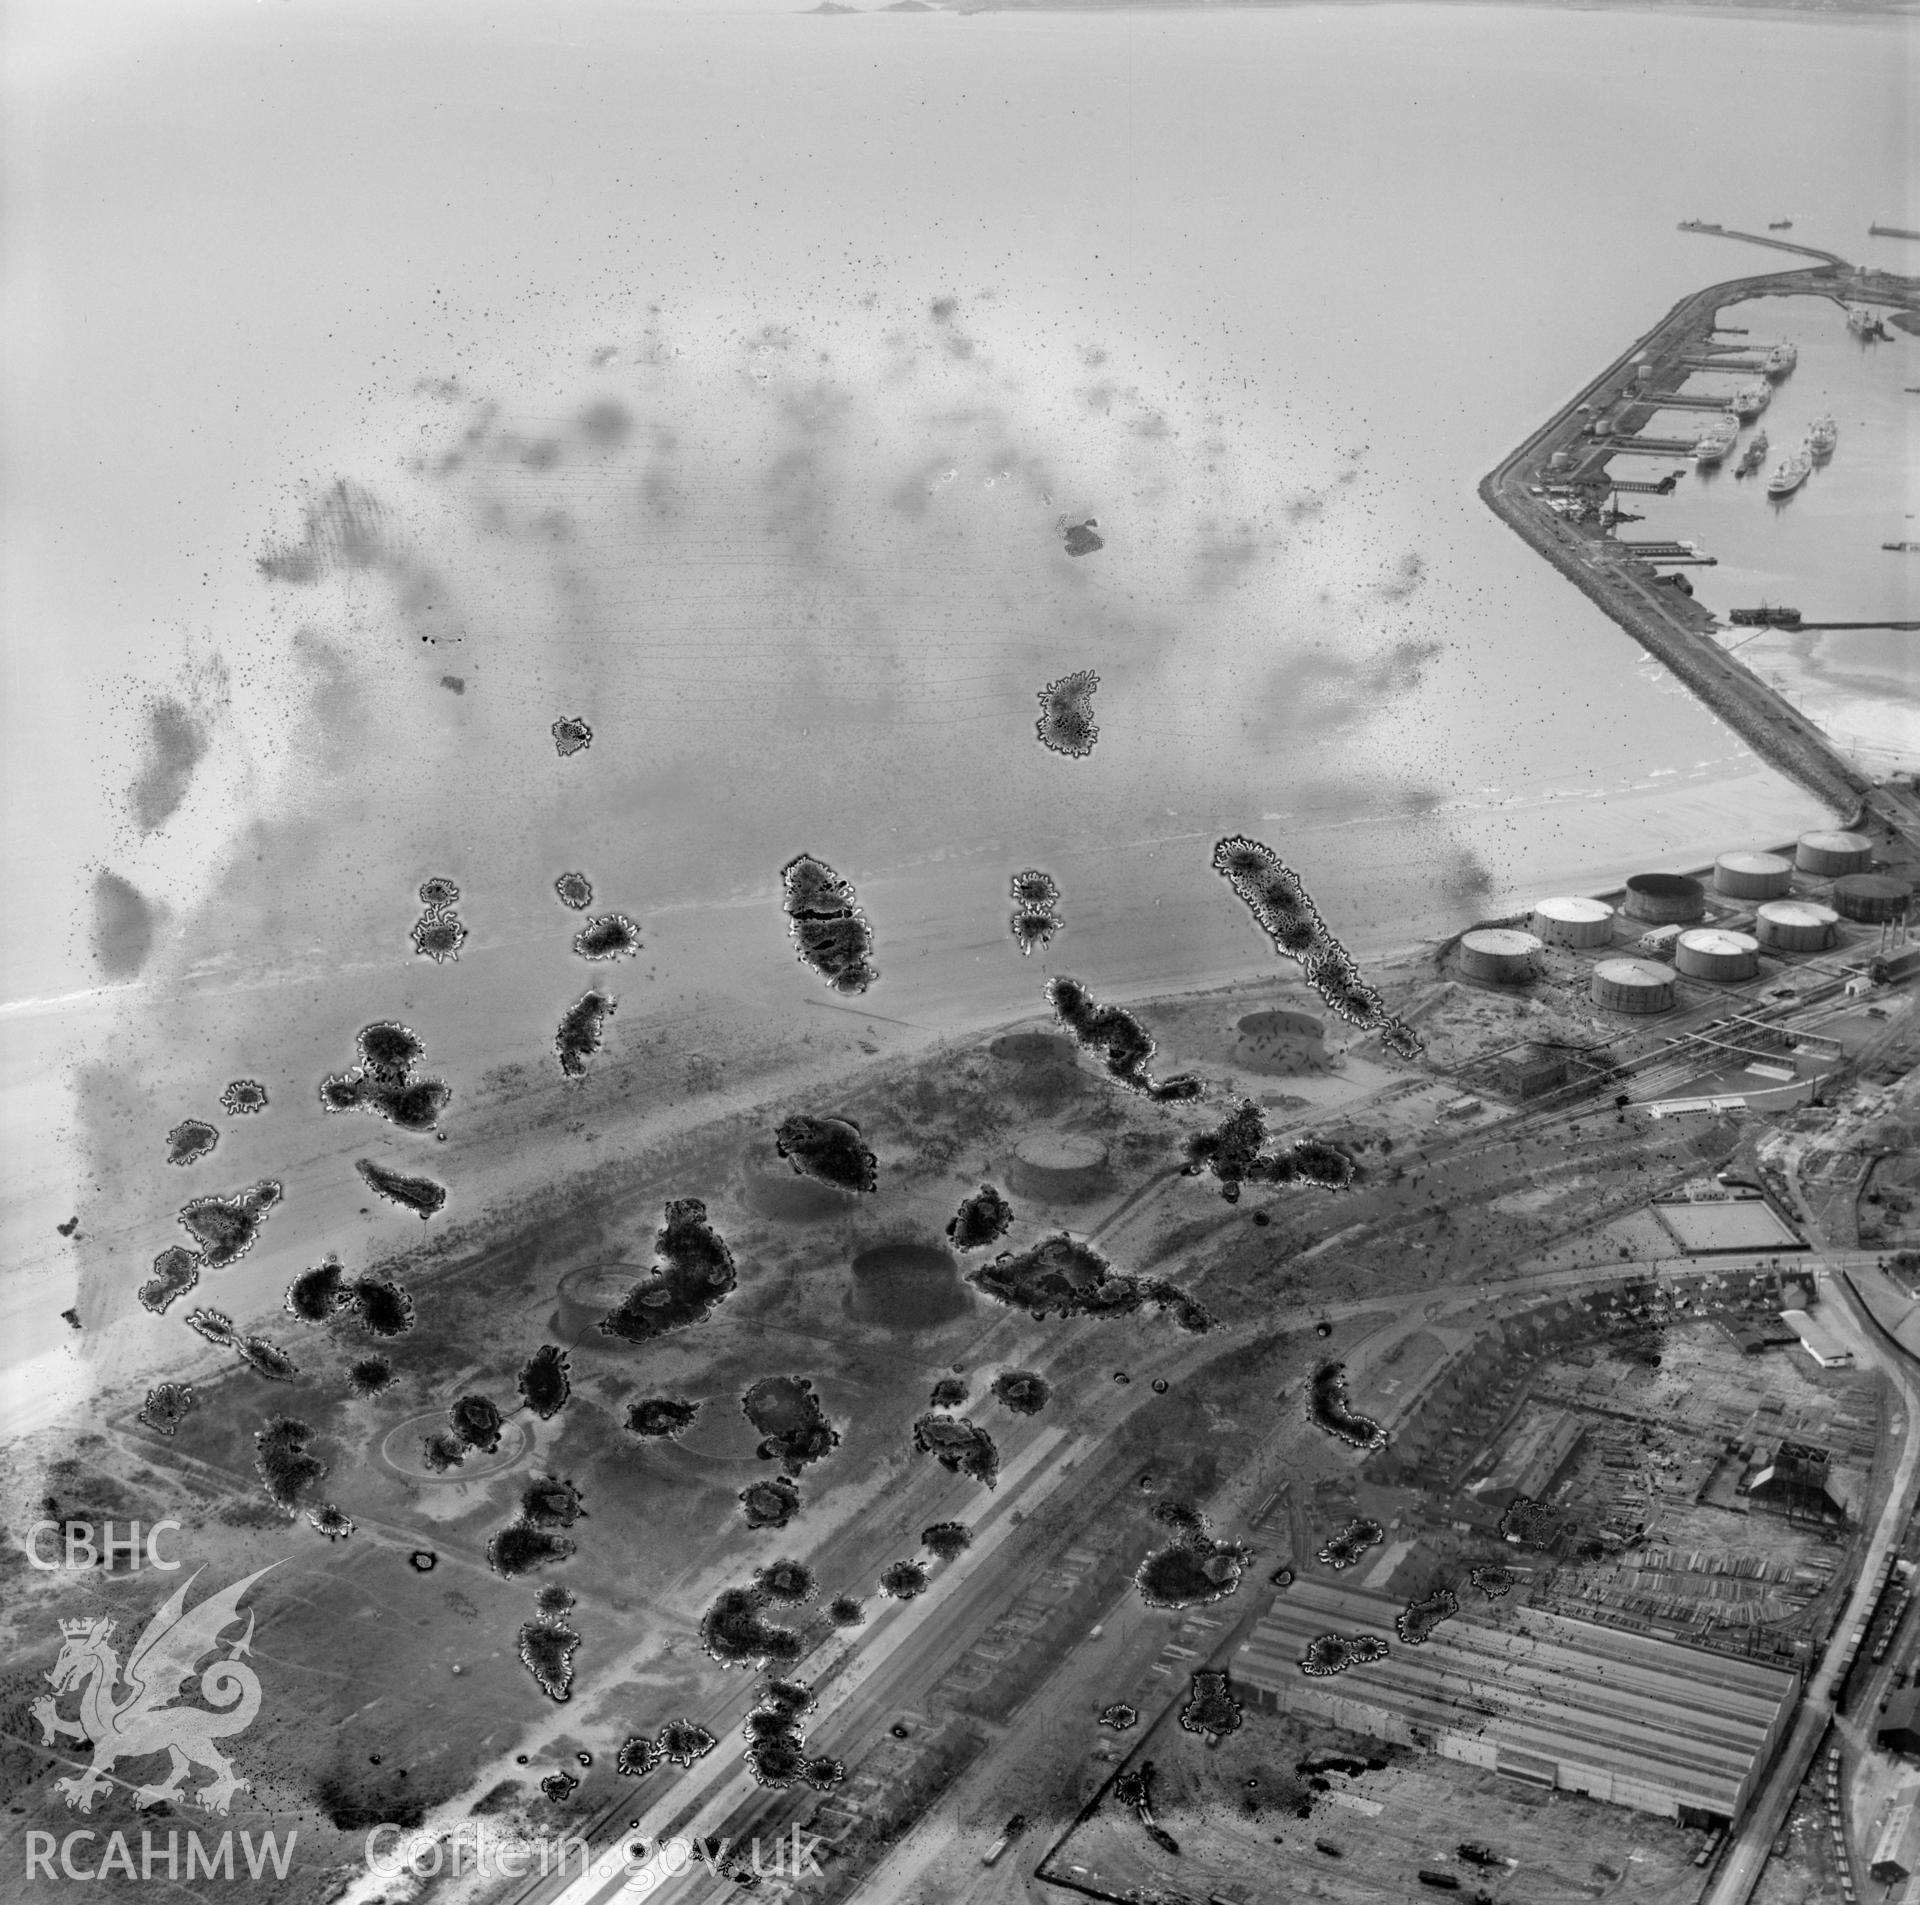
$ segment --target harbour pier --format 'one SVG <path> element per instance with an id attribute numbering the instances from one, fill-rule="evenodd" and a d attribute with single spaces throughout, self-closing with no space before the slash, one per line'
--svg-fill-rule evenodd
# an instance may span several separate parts
<path id="1" fill-rule="evenodd" d="M 1715 615 L 1655 570 L 1711 561 L 1686 545 L 1633 544 L 1616 538 L 1608 498 L 1621 487 L 1659 491 L 1661 484 L 1622 484 L 1609 467 L 1626 456 L 1688 457 L 1692 441 L 1645 436 L 1644 427 L 1694 369 L 1742 370 L 1711 351 L 1722 308 L 1764 297 L 1810 296 L 1891 305 L 1920 323 L 1920 279 L 1858 269 L 1830 254 L 1749 233 L 1725 233 L 1819 259 L 1811 266 L 1727 280 L 1684 298 L 1484 478 L 1478 492 L 1494 512 L 1736 731 L 1755 753 L 1845 817 L 1855 814 L 1877 783 L 1835 748 L 1819 727 L 1715 640 Z"/>

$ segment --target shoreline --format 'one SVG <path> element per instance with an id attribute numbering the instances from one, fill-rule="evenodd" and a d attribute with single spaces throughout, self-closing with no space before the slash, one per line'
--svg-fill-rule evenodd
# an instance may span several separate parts
<path id="1" fill-rule="evenodd" d="M 1478 485 L 1479 496 L 1498 517 L 1674 675 L 1758 757 L 1830 807 L 1843 822 L 1856 819 L 1877 782 L 1849 761 L 1809 717 L 1710 638 L 1717 619 L 1686 593 L 1659 585 L 1649 564 L 1622 557 L 1621 547 L 1602 531 L 1574 524 L 1547 508 L 1530 487 L 1545 480 L 1553 454 L 1583 445 L 1631 442 L 1630 432 L 1592 440 L 1583 434 L 1585 415 L 1613 408 L 1612 398 L 1642 359 L 1673 361 L 1685 346 L 1710 337 L 1721 306 L 1767 296 L 1862 296 L 1869 282 L 1886 299 L 1911 303 L 1916 297 L 1915 280 L 1824 265 L 1722 281 L 1683 298 L 1506 456 Z M 1603 448 L 1562 480 L 1599 489 L 1607 479 L 1597 473 L 1615 452 Z M 1650 415 L 1658 402 L 1635 390 L 1636 407 Z"/>

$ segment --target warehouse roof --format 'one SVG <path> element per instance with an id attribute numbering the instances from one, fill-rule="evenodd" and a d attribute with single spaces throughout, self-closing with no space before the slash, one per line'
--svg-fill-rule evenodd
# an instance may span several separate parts
<path id="1" fill-rule="evenodd" d="M 1329 1632 L 1393 1635 L 1400 1603 L 1356 1589 L 1302 1580 L 1280 1595 L 1236 1656 L 1236 1675 L 1288 1698 L 1307 1688 L 1385 1709 L 1415 1727 L 1478 1735 L 1509 1755 L 1595 1769 L 1661 1785 L 1684 1805 L 1733 1816 L 1798 1687 L 1789 1671 L 1684 1647 L 1652 1636 L 1525 1608 L 1463 1609 L 1417 1647 L 1390 1639 L 1386 1657 L 1350 1666 L 1335 1680 L 1306 1680 L 1299 1665 L 1310 1641 Z"/>
<path id="2" fill-rule="evenodd" d="M 1822 1367 L 1845 1366 L 1853 1362 L 1853 1354 L 1823 1322 L 1801 1309 L 1784 1309 L 1781 1313 L 1781 1321 L 1793 1329 L 1806 1349 Z"/>

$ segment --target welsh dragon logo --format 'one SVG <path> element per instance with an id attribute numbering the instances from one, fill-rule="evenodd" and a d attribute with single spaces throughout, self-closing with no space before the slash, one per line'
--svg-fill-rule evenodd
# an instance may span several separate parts
<path id="1" fill-rule="evenodd" d="M 56 1697 L 41 1696 L 31 1704 L 46 1745 L 65 1735 L 93 1748 L 93 1761 L 82 1773 L 55 1782 L 70 1808 L 90 1812 L 94 1797 L 119 1782 L 109 1775 L 116 1762 L 169 1754 L 172 1765 L 165 1779 L 133 1788 L 132 1799 L 138 1808 L 181 1797 L 181 1783 L 196 1763 L 215 1776 L 192 1795 L 207 1811 L 225 1814 L 236 1791 L 249 1789 L 214 1742 L 246 1730 L 258 1713 L 261 1691 L 256 1673 L 246 1664 L 255 1620 L 249 1611 L 245 1634 L 227 1644 L 225 1656 L 199 1671 L 200 1659 L 222 1646 L 221 1633 L 239 1619 L 239 1601 L 270 1567 L 205 1598 L 189 1612 L 185 1600 L 201 1569 L 175 1590 L 142 1631 L 123 1670 L 110 1638 L 116 1624 L 110 1617 L 62 1620 L 62 1650 L 47 1677 Z M 56 1698 L 77 1687 L 81 1690 L 78 1721 L 61 1717 Z M 196 1677 L 207 1706 L 174 1704 L 187 1684 Z"/>

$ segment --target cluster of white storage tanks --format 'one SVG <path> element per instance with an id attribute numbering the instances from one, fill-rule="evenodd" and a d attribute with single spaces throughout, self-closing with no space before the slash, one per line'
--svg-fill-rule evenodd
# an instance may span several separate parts
<path id="1" fill-rule="evenodd" d="M 1874 851 L 1867 835 L 1842 830 L 1818 830 L 1801 836 L 1790 859 L 1781 853 L 1743 849 L 1717 857 L 1711 887 L 1718 897 L 1755 904 L 1752 934 L 1704 925 L 1708 891 L 1700 880 L 1682 874 L 1644 873 L 1627 879 L 1619 912 L 1602 900 L 1570 896 L 1541 899 L 1531 911 L 1531 933 L 1485 928 L 1462 937 L 1461 970 L 1475 977 L 1514 980 L 1531 976 L 1542 946 L 1593 949 L 1612 945 L 1619 920 L 1652 928 L 1672 966 L 1648 957 L 1617 956 L 1599 959 L 1590 981 L 1593 1004 L 1614 1013 L 1645 1014 L 1667 1010 L 1677 1002 L 1675 974 L 1716 983 L 1739 983 L 1758 975 L 1761 951 L 1806 954 L 1832 946 L 1841 918 L 1874 922 L 1906 916 L 1914 892 L 1908 882 L 1870 872 Z M 1790 897 L 1795 873 L 1833 882 L 1832 904 Z"/>

